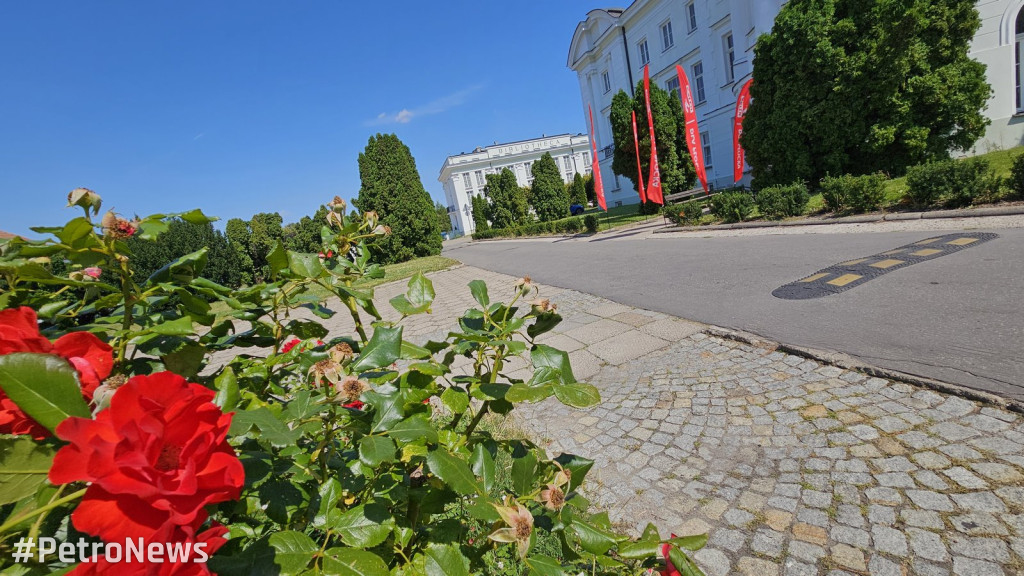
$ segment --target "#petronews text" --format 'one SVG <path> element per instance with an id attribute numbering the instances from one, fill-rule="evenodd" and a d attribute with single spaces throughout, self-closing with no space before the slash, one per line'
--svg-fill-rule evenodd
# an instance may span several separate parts
<path id="1" fill-rule="evenodd" d="M 53 537 L 39 537 L 36 555 L 38 562 L 45 562 L 48 556 L 55 555 L 62 562 L 68 563 L 81 562 L 85 563 L 98 561 L 104 557 L 108 563 L 140 563 L 144 562 L 151 563 L 204 563 L 210 558 L 205 550 L 207 543 L 177 542 L 173 543 L 161 542 L 145 542 L 143 538 L 125 540 L 123 545 L 118 542 L 91 542 L 81 538 L 76 542 L 59 542 Z M 25 538 L 15 548 L 21 553 L 22 561 L 28 560 L 25 548 Z M 31 546 L 30 538 L 27 547 Z"/>

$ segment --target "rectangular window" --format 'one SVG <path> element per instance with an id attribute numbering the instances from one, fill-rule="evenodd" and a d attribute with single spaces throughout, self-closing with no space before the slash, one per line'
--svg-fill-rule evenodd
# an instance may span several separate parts
<path id="1" fill-rule="evenodd" d="M 468 172 L 462 174 L 463 178 L 463 184 L 464 188 L 469 189 L 473 186 L 471 180 L 470 175 Z"/>
<path id="2" fill-rule="evenodd" d="M 602 79 L 604 91 L 606 93 L 610 92 L 611 88 L 611 84 L 609 74 L 607 70 L 602 72 Z"/>
<path id="3" fill-rule="evenodd" d="M 686 6 L 687 22 L 688 28 L 688 32 L 692 32 L 696 30 L 697 26 L 697 20 L 696 15 L 695 4 L 694 0 L 690 0 Z"/>
<path id="4" fill-rule="evenodd" d="M 704 164 L 707 167 L 713 167 L 712 154 L 712 150 L 710 140 L 710 133 L 706 131 L 701 133 L 701 140 L 703 148 Z"/>
<path id="5" fill-rule="evenodd" d="M 586 165 L 590 165 L 591 163 L 589 152 L 583 152 L 582 156 L 583 158 L 583 163 Z"/>
<path id="6" fill-rule="evenodd" d="M 726 78 L 727 82 L 732 83 L 734 80 L 734 65 L 735 61 L 734 40 L 731 32 L 723 37 L 723 43 L 725 51 L 725 63 Z"/>
<path id="7" fill-rule="evenodd" d="M 477 186 L 482 187 L 485 185 L 485 181 L 483 172 L 479 170 L 478 169 L 475 173 L 476 180 Z"/>
<path id="8" fill-rule="evenodd" d="M 673 76 L 666 81 L 666 90 L 676 99 L 680 99 L 681 90 L 679 81 L 678 76 Z"/>
<path id="9" fill-rule="evenodd" d="M 695 93 L 694 95 L 695 103 L 700 103 L 705 101 L 706 97 L 705 92 L 702 62 L 697 62 L 692 67 L 692 75 Z"/>
<path id="10" fill-rule="evenodd" d="M 641 67 L 646 65 L 650 62 L 650 58 L 647 40 L 645 39 L 638 42 L 638 50 L 640 62 Z"/>
<path id="11" fill-rule="evenodd" d="M 661 32 L 663 43 L 663 50 L 667 50 L 669 48 L 673 46 L 674 42 L 672 31 L 671 21 L 667 21 L 661 25 Z"/>

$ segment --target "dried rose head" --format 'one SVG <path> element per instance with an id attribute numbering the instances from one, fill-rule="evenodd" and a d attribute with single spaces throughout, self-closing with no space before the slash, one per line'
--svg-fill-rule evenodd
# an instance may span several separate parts
<path id="1" fill-rule="evenodd" d="M 354 376 L 350 375 L 344 378 L 341 382 L 335 384 L 335 389 L 340 398 L 348 402 L 358 400 L 360 396 L 367 387 L 366 383 Z"/>
<path id="2" fill-rule="evenodd" d="M 318 362 L 311 367 L 309 372 L 312 377 L 313 384 L 318 386 L 322 384 L 325 379 L 332 384 L 336 384 L 341 380 L 343 372 L 340 364 L 330 359 L 326 359 Z"/>
<path id="3" fill-rule="evenodd" d="M 340 364 L 342 364 L 350 360 L 354 357 L 354 352 L 352 348 L 348 343 L 342 342 L 332 347 L 329 351 L 329 355 L 331 359 Z"/>
<path id="4" fill-rule="evenodd" d="M 94 214 L 98 214 L 102 203 L 101 197 L 92 190 L 85 188 L 77 188 L 68 193 L 68 207 L 77 206 L 84 208 L 87 212 L 91 209 Z"/>
<path id="5" fill-rule="evenodd" d="M 561 488 L 554 484 L 548 484 L 546 489 L 542 490 L 540 494 L 540 498 L 545 507 L 551 510 L 559 510 L 565 505 L 565 494 Z"/>
<path id="6" fill-rule="evenodd" d="M 495 529 L 487 538 L 498 542 L 517 543 L 520 557 L 524 558 L 529 550 L 534 521 L 533 517 L 529 510 L 516 501 L 511 503 L 506 495 L 502 506 L 494 505 L 498 513 L 508 527 Z"/>

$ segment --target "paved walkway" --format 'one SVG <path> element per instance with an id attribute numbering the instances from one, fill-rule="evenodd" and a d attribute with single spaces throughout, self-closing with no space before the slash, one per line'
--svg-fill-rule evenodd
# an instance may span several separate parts
<path id="1" fill-rule="evenodd" d="M 541 295 L 557 303 L 565 321 L 540 341 L 569 352 L 575 374 L 601 389 L 603 403 L 586 411 L 567 408 L 553 400 L 518 410 L 520 426 L 551 453 L 573 452 L 597 461 L 588 479 L 588 496 L 615 521 L 637 532 L 649 521 L 675 534 L 710 533 L 709 544 L 695 559 L 710 576 L 733 574 L 762 576 L 951 574 L 973 576 L 1024 574 L 1024 418 L 1011 412 L 708 335 L 705 326 L 582 293 L 541 286 Z M 407 319 L 406 337 L 416 342 L 443 337 L 470 303 L 469 280 L 484 279 L 494 300 L 512 293 L 513 277 L 464 266 L 430 275 L 438 295 L 433 314 Z M 406 285 L 399 283 L 376 288 L 381 311 Z M 349 330 L 339 313 L 332 330 Z"/>

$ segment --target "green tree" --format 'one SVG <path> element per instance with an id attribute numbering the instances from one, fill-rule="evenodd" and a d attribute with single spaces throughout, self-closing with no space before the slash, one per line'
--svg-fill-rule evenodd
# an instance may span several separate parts
<path id="1" fill-rule="evenodd" d="M 297 222 L 289 224 L 283 227 L 282 231 L 285 247 L 290 250 L 301 252 L 309 252 L 316 253 L 320 251 L 322 243 L 321 231 L 323 227 L 327 225 L 327 207 L 320 206 L 313 217 L 304 216 Z"/>
<path id="2" fill-rule="evenodd" d="M 267 258 L 278 241 L 283 239 L 282 217 L 277 213 L 259 213 L 254 215 L 249 222 L 250 235 L 248 245 L 249 256 L 253 264 L 254 280 L 259 282 L 265 280 L 269 275 L 269 266 Z"/>
<path id="3" fill-rule="evenodd" d="M 159 236 L 159 241 L 143 240 L 137 237 L 132 237 L 126 240 L 132 254 L 131 259 L 139 280 L 144 280 L 167 263 L 203 248 L 207 248 L 207 263 L 200 276 L 228 287 L 236 288 L 241 285 L 241 272 L 240 261 L 236 257 L 224 234 L 214 229 L 211 223 L 194 224 L 177 219 L 173 219 L 168 222 L 168 230 Z"/>
<path id="4" fill-rule="evenodd" d="M 414 159 L 408 147 L 394 134 L 378 134 L 370 138 L 364 152 L 360 154 L 358 160 L 361 184 L 358 196 L 352 203 L 363 213 L 374 211 L 378 214 L 382 224 L 390 228 L 391 234 L 375 241 L 371 248 L 377 262 L 384 263 L 402 262 L 417 257 L 441 254 L 442 243 L 439 220 L 432 201 L 422 184 Z"/>
<path id="5" fill-rule="evenodd" d="M 586 205 L 587 201 L 587 191 L 584 177 L 580 173 L 576 173 L 572 182 L 569 186 L 568 194 L 570 204 L 575 204 Z"/>
<path id="6" fill-rule="evenodd" d="M 559 170 L 550 153 L 545 153 L 539 160 L 532 165 L 532 174 L 534 179 L 531 187 L 530 200 L 539 219 L 543 222 L 564 218 L 569 215 L 569 205 L 564 183 Z"/>
<path id="7" fill-rule="evenodd" d="M 487 175 L 484 194 L 489 201 L 488 219 L 494 228 L 505 228 L 526 223 L 529 217 L 528 213 L 529 207 L 526 195 L 520 187 L 513 172 L 505 167 L 500 173 Z"/>
<path id="8" fill-rule="evenodd" d="M 438 217 L 441 232 L 452 232 L 452 227 L 451 220 L 448 214 L 447 206 L 439 202 L 435 202 L 435 211 Z"/>
<path id="9" fill-rule="evenodd" d="M 255 272 L 249 250 L 251 231 L 247 222 L 239 218 L 235 218 L 227 220 L 225 232 L 231 251 L 238 263 L 241 284 L 250 286 L 255 280 Z"/>
<path id="10" fill-rule="evenodd" d="M 595 182 L 592 174 L 585 177 L 585 190 L 587 202 L 597 206 L 597 201 L 595 187 Z"/>
<path id="11" fill-rule="evenodd" d="M 476 232 L 491 229 L 487 217 L 490 210 L 489 204 L 486 198 L 482 195 L 475 195 L 471 197 L 472 216 Z"/>
<path id="12" fill-rule="evenodd" d="M 751 107 L 744 121 L 743 143 L 757 188 L 797 181 L 816 183 L 827 174 L 903 173 L 909 165 L 947 157 L 952 150 L 967 150 L 983 134 L 987 121 L 981 112 L 990 94 L 983 65 L 968 57 L 969 43 L 981 24 L 974 0 L 792 0 L 779 12 L 771 33 L 761 37 L 756 45 Z"/>

